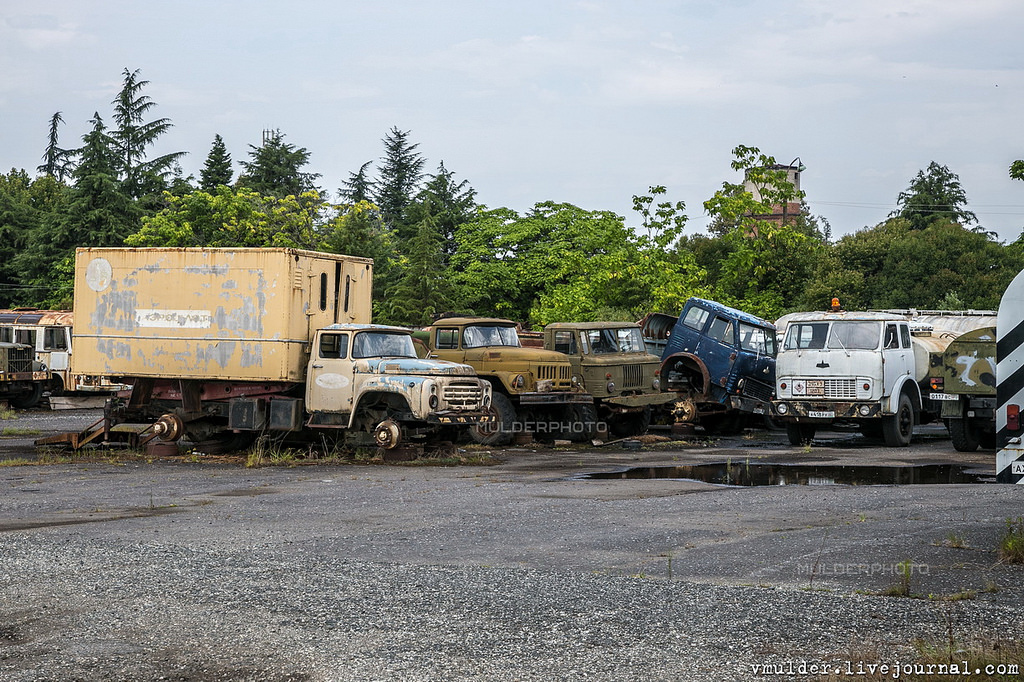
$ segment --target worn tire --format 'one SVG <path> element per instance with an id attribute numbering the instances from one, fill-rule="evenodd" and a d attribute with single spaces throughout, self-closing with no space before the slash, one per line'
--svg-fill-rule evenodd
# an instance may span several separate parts
<path id="1" fill-rule="evenodd" d="M 965 419 L 956 418 L 948 420 L 948 428 L 953 446 L 959 452 L 973 452 L 977 450 L 980 444 L 980 439 L 975 428 Z"/>
<path id="2" fill-rule="evenodd" d="M 810 444 L 813 439 L 816 432 L 816 426 L 812 424 L 805 424 L 790 422 L 786 422 L 786 430 L 788 439 L 791 445 L 798 446 Z"/>
<path id="3" fill-rule="evenodd" d="M 30 391 L 12 396 L 8 401 L 11 407 L 18 409 L 29 409 L 38 405 L 42 397 L 44 388 L 41 382 L 32 383 L 32 387 Z"/>
<path id="4" fill-rule="evenodd" d="M 902 394 L 899 400 L 897 411 L 894 415 L 883 418 L 882 432 L 885 445 L 889 447 L 905 447 L 910 444 L 913 433 L 915 419 L 913 405 L 908 395 Z"/>
<path id="5" fill-rule="evenodd" d="M 608 426 L 613 436 L 617 438 L 627 438 L 642 435 L 647 431 L 650 425 L 652 412 L 650 407 L 646 407 L 641 411 L 618 416 L 614 419 L 610 419 Z"/>
<path id="6" fill-rule="evenodd" d="M 484 445 L 505 445 L 511 442 L 513 434 L 512 427 L 516 420 L 516 410 L 510 399 L 505 395 L 499 392 L 494 392 L 492 396 L 492 404 L 491 408 L 497 419 L 496 423 L 481 424 L 475 425 L 469 429 L 470 436 L 474 442 Z"/>

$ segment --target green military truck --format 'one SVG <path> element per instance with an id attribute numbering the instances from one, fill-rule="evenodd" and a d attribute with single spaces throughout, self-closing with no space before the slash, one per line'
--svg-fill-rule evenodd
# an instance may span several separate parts
<path id="1" fill-rule="evenodd" d="M 585 391 L 579 376 L 574 377 L 572 365 L 564 354 L 536 347 L 522 347 L 518 336 L 516 323 L 506 319 L 475 317 L 450 317 L 441 319 L 415 335 L 424 345 L 420 352 L 427 357 L 467 364 L 475 369 L 479 378 L 490 382 L 493 390 L 492 409 L 495 419 L 493 423 L 480 424 L 468 430 L 473 440 L 481 444 L 498 445 L 508 444 L 516 433 L 530 433 L 538 437 L 566 437 L 577 440 L 594 438 L 599 427 L 593 397 Z"/>
<path id="2" fill-rule="evenodd" d="M 607 429 L 613 437 L 628 437 L 643 434 L 650 424 L 652 408 L 675 400 L 675 394 L 661 392 L 660 379 L 661 358 L 647 352 L 640 325 L 621 322 L 590 322 L 585 323 L 555 323 L 545 326 L 543 334 L 544 348 L 565 354 L 572 364 L 573 374 L 593 397 L 599 422 L 607 425 Z"/>
<path id="3" fill-rule="evenodd" d="M 996 426 L 995 419 L 996 395 L 996 327 L 985 327 L 962 334 L 950 343 L 943 352 L 934 354 L 929 378 L 930 398 L 941 403 L 940 416 L 946 424 L 955 450 L 963 452 L 973 452 L 980 446 L 986 449 L 995 449 Z"/>
<path id="4" fill-rule="evenodd" d="M 7 400 L 11 407 L 25 409 L 34 407 L 40 402 L 44 389 L 48 386 L 49 374 L 45 367 L 35 359 L 35 351 L 30 345 L 7 342 L 0 342 L 0 400 Z"/>

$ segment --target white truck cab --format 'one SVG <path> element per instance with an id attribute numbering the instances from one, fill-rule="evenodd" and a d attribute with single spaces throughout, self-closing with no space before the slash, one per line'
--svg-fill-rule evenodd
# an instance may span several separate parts
<path id="1" fill-rule="evenodd" d="M 866 436 L 881 436 L 889 446 L 905 446 L 909 443 L 922 403 L 916 372 L 918 363 L 914 353 L 923 354 L 924 374 L 928 367 L 928 348 L 918 349 L 907 318 L 889 313 L 836 311 L 789 315 L 776 362 L 776 396 L 772 403 L 773 418 L 785 423 L 791 444 L 810 442 L 817 429 L 839 421 L 857 422 Z"/>

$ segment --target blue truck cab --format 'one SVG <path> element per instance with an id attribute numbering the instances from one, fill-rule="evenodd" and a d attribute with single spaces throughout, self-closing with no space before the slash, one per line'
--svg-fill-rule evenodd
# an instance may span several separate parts
<path id="1" fill-rule="evenodd" d="M 721 432 L 734 431 L 750 415 L 768 415 L 775 381 L 776 327 L 771 322 L 710 300 L 690 297 L 678 318 L 665 315 L 648 316 L 643 325 L 649 348 L 660 350 L 662 390 L 676 393 L 677 397 L 673 411 L 676 421 L 700 424 L 708 431 Z"/>

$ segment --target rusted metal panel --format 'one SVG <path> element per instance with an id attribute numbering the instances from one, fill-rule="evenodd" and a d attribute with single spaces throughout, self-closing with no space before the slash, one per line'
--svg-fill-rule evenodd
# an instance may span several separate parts
<path id="1" fill-rule="evenodd" d="M 168 248 L 80 248 L 76 255 L 74 339 L 76 372 L 121 377 L 147 377 L 257 381 L 302 381 L 310 342 L 316 329 L 335 323 L 369 323 L 371 314 L 372 259 L 281 248 L 260 249 Z"/>

